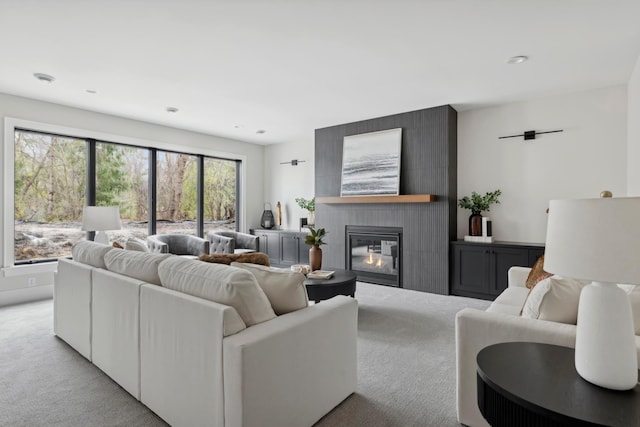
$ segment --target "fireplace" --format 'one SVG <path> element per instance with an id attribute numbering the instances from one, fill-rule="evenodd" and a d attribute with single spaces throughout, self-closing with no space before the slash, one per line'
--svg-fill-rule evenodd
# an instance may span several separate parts
<path id="1" fill-rule="evenodd" d="M 398 287 L 402 287 L 401 273 L 402 269 L 402 228 L 394 227 L 366 226 L 354 226 L 346 225 L 346 268 L 356 273 L 359 281 Z"/>

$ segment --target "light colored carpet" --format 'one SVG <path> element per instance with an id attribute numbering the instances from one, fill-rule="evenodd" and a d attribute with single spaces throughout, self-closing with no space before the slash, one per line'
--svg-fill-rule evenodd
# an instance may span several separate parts
<path id="1" fill-rule="evenodd" d="M 358 391 L 317 423 L 318 427 L 341 426 L 457 426 L 455 407 L 455 364 L 454 323 L 455 313 L 465 307 L 486 308 L 489 302 L 459 297 L 443 296 L 362 283 L 358 283 L 356 296 L 359 302 L 359 330 L 358 334 L 359 370 Z M 52 299 L 22 305 L 0 308 L 0 426 L 166 426 L 164 422 L 61 340 L 53 335 Z"/>

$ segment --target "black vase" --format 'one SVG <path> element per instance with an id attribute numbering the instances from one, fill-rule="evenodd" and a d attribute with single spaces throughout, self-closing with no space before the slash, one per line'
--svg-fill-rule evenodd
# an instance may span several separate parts
<path id="1" fill-rule="evenodd" d="M 482 236 L 482 215 L 478 212 L 473 212 L 469 218 L 469 236 Z"/>

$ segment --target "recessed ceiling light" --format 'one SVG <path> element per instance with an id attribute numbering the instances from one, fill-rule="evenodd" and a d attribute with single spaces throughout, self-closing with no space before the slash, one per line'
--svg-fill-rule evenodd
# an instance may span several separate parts
<path id="1" fill-rule="evenodd" d="M 530 57 L 526 56 L 520 55 L 522 56 L 514 56 L 508 59 L 507 62 L 509 64 L 519 64 L 527 61 L 529 58 Z"/>
<path id="2" fill-rule="evenodd" d="M 34 73 L 33 76 L 39 80 L 42 81 L 50 83 L 54 81 L 56 79 L 52 76 L 47 74 L 41 73 Z"/>
<path id="3" fill-rule="evenodd" d="M 262 134 L 266 133 L 266 130 L 260 129 L 262 130 L 257 130 L 256 133 L 258 134 Z"/>
<path id="4" fill-rule="evenodd" d="M 170 113 L 175 113 L 179 111 L 180 110 L 176 107 L 166 107 L 166 111 Z"/>
<path id="5" fill-rule="evenodd" d="M 92 94 L 97 94 L 98 91 L 95 89 L 86 89 L 86 92 Z"/>

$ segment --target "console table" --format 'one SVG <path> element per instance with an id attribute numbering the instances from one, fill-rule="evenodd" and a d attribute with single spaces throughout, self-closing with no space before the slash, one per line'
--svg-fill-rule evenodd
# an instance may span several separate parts
<path id="1" fill-rule="evenodd" d="M 286 267 L 295 264 L 309 264 L 309 252 L 310 246 L 305 244 L 305 238 L 309 233 L 305 231 L 286 230 L 278 229 L 251 229 L 249 233 L 259 237 L 259 245 L 260 251 L 265 253 L 269 256 L 271 265 L 275 266 Z"/>
<path id="2" fill-rule="evenodd" d="M 531 267 L 544 251 L 544 245 L 527 243 L 498 241 L 493 243 L 480 243 L 461 241 L 453 241 L 451 245 L 451 274 L 450 293 L 456 295 L 491 300 L 495 299 L 508 285 L 508 271 L 510 267 L 515 266 Z"/>
<path id="3" fill-rule="evenodd" d="M 478 404 L 481 413 L 493 427 L 522 425 L 531 426 L 592 426 L 596 425 L 617 426 L 640 426 L 640 385 L 629 391 L 615 391 L 596 386 L 581 378 L 575 370 L 574 357 L 574 349 L 546 344 L 518 342 L 511 342 L 488 346 L 479 352 L 477 358 Z"/>

